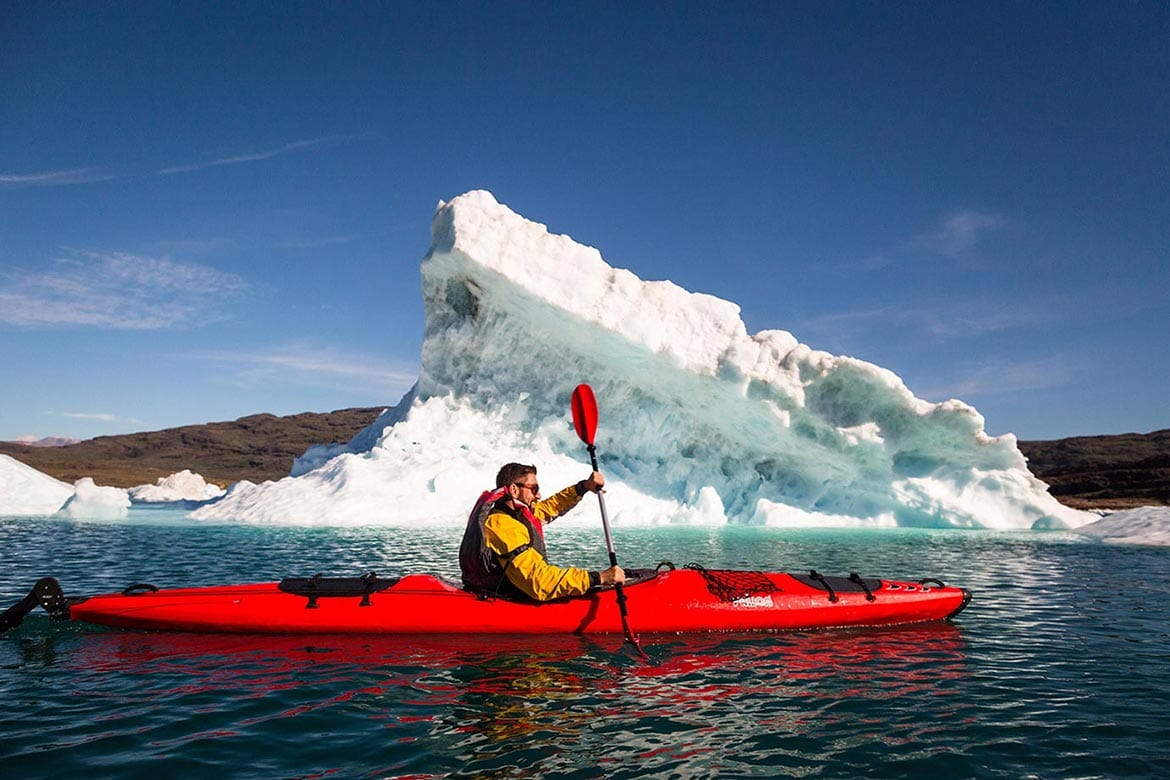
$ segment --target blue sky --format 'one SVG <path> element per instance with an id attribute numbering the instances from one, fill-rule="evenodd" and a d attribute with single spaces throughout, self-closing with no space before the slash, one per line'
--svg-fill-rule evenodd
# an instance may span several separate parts
<path id="1" fill-rule="evenodd" d="M 1170 7 L 1163 3 L 336 3 L 16 3 L 0 0 L 0 372 L 0 437 L 63 435 L 81 438 L 221 420 L 394 403 L 415 379 L 423 320 L 417 273 L 436 202 L 482 187 L 519 213 L 599 249 L 610 264 L 737 302 L 750 330 L 784 328 L 815 348 L 858 357 L 894 370 L 921 398 L 967 400 L 985 415 L 988 431 L 1032 439 L 1170 428 L 1170 348 Z"/>

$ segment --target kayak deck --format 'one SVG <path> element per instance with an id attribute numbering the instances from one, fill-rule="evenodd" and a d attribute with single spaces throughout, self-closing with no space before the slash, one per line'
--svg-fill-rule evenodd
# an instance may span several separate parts
<path id="1" fill-rule="evenodd" d="M 470 592 L 451 582 L 431 575 L 415 574 L 396 579 L 360 578 L 290 578 L 281 582 L 163 590 L 138 585 L 121 592 L 69 600 L 69 619 L 119 628 L 224 633 L 319 634 L 474 634 L 619 633 L 623 631 L 614 589 L 604 589 L 581 596 L 542 603 L 524 602 Z M 630 623 L 640 633 L 687 633 L 721 631 L 768 631 L 890 625 L 945 620 L 959 613 L 970 600 L 969 592 L 931 580 L 916 582 L 809 575 L 687 568 L 667 571 L 642 570 L 625 585 Z"/>

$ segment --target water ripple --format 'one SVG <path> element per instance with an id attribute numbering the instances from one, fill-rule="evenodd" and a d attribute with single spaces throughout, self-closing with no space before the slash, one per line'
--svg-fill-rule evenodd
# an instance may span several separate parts
<path id="1" fill-rule="evenodd" d="M 1167 551 L 1074 542 L 1069 537 L 965 532 L 851 533 L 782 532 L 775 529 L 673 530 L 668 536 L 649 530 L 614 534 L 622 549 L 656 549 L 659 557 L 722 566 L 939 576 L 974 590 L 976 598 L 957 623 L 893 629 L 779 634 L 642 637 L 650 660 L 643 663 L 616 637 L 378 638 L 228 637 L 120 632 L 52 622 L 39 613 L 0 639 L 0 687 L 9 714 L 0 730 L 0 756 L 7 776 L 147 777 L 168 774 L 244 777 L 777 777 L 1156 777 L 1170 773 L 1170 725 L 1163 712 L 1170 695 L 1170 612 L 1163 600 L 1170 587 Z M 456 538 L 450 530 L 400 536 L 389 529 L 271 529 L 0 520 L 4 605 L 16 601 L 40 574 L 57 574 L 71 594 L 119 589 L 132 582 L 190 585 L 277 578 L 288 573 L 433 570 L 450 575 Z M 550 540 L 552 556 L 575 561 L 597 555 L 597 535 L 571 531 Z"/>

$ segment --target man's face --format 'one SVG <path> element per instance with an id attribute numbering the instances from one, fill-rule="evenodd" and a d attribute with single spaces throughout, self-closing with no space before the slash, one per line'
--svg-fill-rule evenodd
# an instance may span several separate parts
<path id="1" fill-rule="evenodd" d="M 513 498 L 529 505 L 539 499 L 540 493 L 540 487 L 534 473 L 530 473 L 525 475 L 522 479 L 513 483 L 510 487 L 510 492 Z"/>

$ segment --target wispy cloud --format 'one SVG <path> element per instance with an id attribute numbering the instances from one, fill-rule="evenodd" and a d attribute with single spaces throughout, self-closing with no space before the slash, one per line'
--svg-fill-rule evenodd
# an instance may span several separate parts
<path id="1" fill-rule="evenodd" d="M 73 419 L 88 420 L 92 420 L 104 422 L 118 422 L 141 423 L 144 422 L 136 418 L 130 418 L 108 413 L 65 412 L 58 412 L 56 415 Z"/>
<path id="2" fill-rule="evenodd" d="M 1079 381 L 1082 369 L 1066 356 L 1057 355 L 1029 360 L 1007 360 L 982 364 L 950 384 L 926 389 L 920 394 L 924 397 L 937 399 L 956 398 L 970 398 L 1014 392 L 1050 389 Z"/>
<path id="3" fill-rule="evenodd" d="M 888 322 L 895 318 L 904 318 L 908 315 L 904 309 L 887 306 L 882 306 L 848 311 L 830 312 L 807 319 L 801 324 L 801 328 L 820 332 L 837 330 L 842 328 L 859 327 L 864 328 L 875 322 Z"/>
<path id="4" fill-rule="evenodd" d="M 312 239 L 281 241 L 274 245 L 279 248 L 300 249 L 309 249 L 346 244 L 359 239 L 359 235 L 355 234 L 353 235 L 331 236 Z"/>
<path id="5" fill-rule="evenodd" d="M 373 134 L 360 134 L 327 136 L 291 142 L 280 146 L 263 150 L 220 157 L 195 163 L 168 167 L 157 172 L 162 175 L 167 175 L 192 172 L 217 167 L 237 165 L 267 160 L 290 153 L 321 147 L 332 146 L 372 138 Z"/>
<path id="6" fill-rule="evenodd" d="M 910 245 L 915 248 L 954 258 L 967 254 L 975 247 L 983 236 L 989 232 L 1001 229 L 1006 225 L 1006 221 L 999 215 L 967 209 L 950 214 L 935 228 L 916 236 L 911 240 Z"/>
<path id="7" fill-rule="evenodd" d="M 83 326 L 143 330 L 174 327 L 215 318 L 224 299 L 245 290 L 246 284 L 240 277 L 205 266 L 114 252 L 66 250 L 67 256 L 56 260 L 53 269 L 42 273 L 14 272 L 0 288 L 0 322 L 27 327 Z"/>
<path id="8" fill-rule="evenodd" d="M 396 364 L 383 358 L 345 353 L 331 348 L 304 344 L 291 344 L 268 351 L 217 352 L 194 356 L 236 367 L 234 381 L 244 384 L 253 384 L 278 382 L 329 387 L 351 387 L 354 381 L 370 384 L 375 390 L 385 388 L 389 392 L 403 393 L 417 378 L 417 369 Z"/>
<path id="9" fill-rule="evenodd" d="M 961 209 L 942 217 L 937 224 L 891 246 L 874 252 L 868 255 L 842 263 L 839 269 L 843 274 L 881 272 L 895 268 L 910 258 L 924 254 L 945 257 L 954 260 L 962 259 L 970 255 L 987 235 L 1003 229 L 1009 225 L 1008 220 L 997 214 L 969 209 Z"/>
<path id="10" fill-rule="evenodd" d="M 167 257 L 178 255 L 186 256 L 219 253 L 237 248 L 239 243 L 234 239 L 224 236 L 203 238 L 173 239 L 160 240 L 143 245 L 143 251 Z"/>
<path id="11" fill-rule="evenodd" d="M 74 419 L 95 420 L 105 422 L 111 422 L 117 419 L 117 415 L 106 413 L 93 413 L 71 412 L 62 412 L 58 415 Z"/>
<path id="12" fill-rule="evenodd" d="M 958 339 L 1034 326 L 1038 323 L 1057 316 L 1058 308 L 1038 306 L 1020 307 L 1010 300 L 988 301 L 966 299 L 918 306 L 899 304 L 828 313 L 807 320 L 799 327 L 810 332 L 843 336 L 865 336 L 887 338 L 891 332 L 904 330 L 927 335 L 940 340 Z"/>
<path id="13" fill-rule="evenodd" d="M 5 173 L 0 173 L 0 187 L 64 186 L 111 180 L 117 177 L 107 171 L 97 168 L 81 168 L 77 169 L 46 171 L 25 174 Z"/>
<path id="14" fill-rule="evenodd" d="M 137 418 L 102 412 L 81 412 L 48 410 L 42 413 L 49 416 L 62 417 L 77 420 L 101 422 L 102 423 L 137 424 L 145 424 L 145 422 Z"/>

